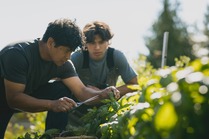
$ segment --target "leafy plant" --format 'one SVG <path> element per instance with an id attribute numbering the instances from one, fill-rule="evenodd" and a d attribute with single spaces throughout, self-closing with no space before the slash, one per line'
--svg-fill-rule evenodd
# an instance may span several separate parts
<path id="1" fill-rule="evenodd" d="M 183 63 L 172 67 L 166 67 L 162 69 L 155 70 L 149 69 L 153 72 L 140 72 L 143 74 L 138 77 L 138 86 L 128 86 L 131 88 L 138 89 L 138 91 L 124 95 L 120 100 L 116 101 L 112 95 L 110 99 L 105 99 L 102 106 L 89 109 L 88 113 L 79 119 L 83 123 L 79 126 L 73 126 L 69 124 L 66 129 L 71 136 L 78 135 L 87 135 L 96 136 L 101 139 L 117 139 L 115 138 L 125 139 L 129 138 L 134 139 L 185 139 L 208 138 L 209 134 L 207 130 L 209 129 L 209 107 L 208 103 L 209 95 L 209 58 L 205 57 L 191 61 L 184 57 L 179 58 L 181 59 L 176 59 L 176 63 Z"/>

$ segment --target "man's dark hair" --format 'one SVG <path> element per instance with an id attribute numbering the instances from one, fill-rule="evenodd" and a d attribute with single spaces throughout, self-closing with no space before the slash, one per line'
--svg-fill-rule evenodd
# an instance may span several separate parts
<path id="1" fill-rule="evenodd" d="M 90 23 L 89 23 L 84 27 L 83 32 L 85 36 L 85 39 L 86 43 L 90 43 L 94 42 L 94 39 L 95 35 L 99 35 L 103 41 L 110 41 L 108 40 L 112 39 L 113 35 L 111 31 L 109 26 L 105 23 L 100 21 L 95 21 Z"/>
<path id="2" fill-rule="evenodd" d="M 47 42 L 47 41 L 49 38 L 50 37 L 54 39 L 55 43 L 55 47 L 62 46 L 60 45 L 65 46 L 70 48 L 70 50 L 74 51 L 78 46 L 82 46 L 83 44 L 84 39 L 83 38 L 82 32 L 79 27 L 75 24 L 75 21 L 71 21 L 70 19 L 67 19 L 63 18 L 65 19 L 58 19 L 53 22 L 51 22 L 49 23 L 46 31 L 43 36 L 42 41 Z"/>

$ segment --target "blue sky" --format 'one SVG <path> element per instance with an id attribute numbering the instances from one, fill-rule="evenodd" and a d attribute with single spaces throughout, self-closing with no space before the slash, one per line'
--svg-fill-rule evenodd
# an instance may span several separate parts
<path id="1" fill-rule="evenodd" d="M 0 27 L 0 49 L 7 44 L 12 42 L 36 38 L 41 37 L 44 32 L 46 28 L 48 23 L 56 19 L 61 18 L 67 18 L 76 19 L 77 23 L 82 29 L 86 23 L 96 20 L 100 20 L 105 22 L 109 24 L 111 28 L 114 35 L 111 46 L 123 51 L 129 60 L 136 59 L 139 53 L 148 54 L 148 51 L 144 43 L 144 36 L 149 35 L 149 30 L 154 22 L 157 20 L 159 12 L 162 9 L 161 0 L 93 0 L 0 0 L 0 16 L 1 20 Z M 179 15 L 181 19 L 189 25 L 196 23 L 200 28 L 202 27 L 203 17 L 206 10 L 206 4 L 209 4 L 209 0 L 181 0 L 181 11 L 179 11 Z"/>

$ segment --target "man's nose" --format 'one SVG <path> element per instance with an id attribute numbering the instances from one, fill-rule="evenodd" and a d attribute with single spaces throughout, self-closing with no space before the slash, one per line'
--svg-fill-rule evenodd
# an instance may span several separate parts
<path id="1" fill-rule="evenodd" d="M 100 47 L 100 46 L 97 42 L 95 45 L 95 49 L 99 49 Z"/>

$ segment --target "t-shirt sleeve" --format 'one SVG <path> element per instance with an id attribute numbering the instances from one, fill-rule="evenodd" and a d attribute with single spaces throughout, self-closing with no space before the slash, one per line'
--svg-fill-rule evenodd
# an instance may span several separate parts
<path id="1" fill-rule="evenodd" d="M 21 52 L 16 49 L 12 49 L 5 52 L 5 53 L 1 55 L 1 73 L 4 78 L 13 82 L 20 83 L 21 83 L 25 84 L 27 79 L 26 78 L 27 73 L 28 69 L 28 63 L 25 57 Z"/>
<path id="2" fill-rule="evenodd" d="M 125 56 L 121 51 L 117 50 L 115 50 L 114 53 L 114 60 L 115 60 L 114 62 L 115 64 L 118 69 L 119 73 L 121 76 L 122 80 L 126 83 L 138 75 L 136 73 L 133 69 L 128 62 L 126 57 Z"/>
<path id="3" fill-rule="evenodd" d="M 75 76 L 78 76 L 74 66 L 71 60 L 67 60 L 69 61 L 65 62 L 65 64 L 59 68 L 58 73 L 59 71 L 58 76 L 59 74 L 59 78 L 63 79 Z"/>
<path id="4" fill-rule="evenodd" d="M 71 60 L 76 70 L 80 70 L 78 69 L 82 68 L 83 60 L 83 55 L 82 51 L 78 51 L 74 52 L 71 56 L 70 60 Z"/>

